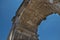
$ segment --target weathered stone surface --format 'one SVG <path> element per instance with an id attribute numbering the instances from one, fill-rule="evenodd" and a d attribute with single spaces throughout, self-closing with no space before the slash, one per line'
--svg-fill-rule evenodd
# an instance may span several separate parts
<path id="1" fill-rule="evenodd" d="M 8 40 L 38 40 L 37 31 L 38 26 L 41 22 L 42 20 L 46 19 L 47 16 L 53 14 L 51 13 L 56 13 L 56 11 L 59 15 L 60 13 L 60 1 L 58 0 L 24 0 L 22 4 L 19 8 L 16 13 L 16 15 L 13 19 L 13 27 L 9 36 Z"/>

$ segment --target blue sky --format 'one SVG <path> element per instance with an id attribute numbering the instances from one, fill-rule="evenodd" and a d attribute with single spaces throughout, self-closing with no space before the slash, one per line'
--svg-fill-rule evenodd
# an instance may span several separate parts
<path id="1" fill-rule="evenodd" d="M 15 14 L 18 8 L 22 2 L 24 0 L 0 0 L 0 40 L 7 40 L 8 35 L 12 26 L 12 24 L 11 20 L 12 18 Z M 60 16 L 57 14 L 53 14 L 49 16 L 48 16 L 46 20 L 43 20 L 39 26 L 38 25 L 38 29 L 39 39 L 44 40 L 60 40 Z"/>
<path id="2" fill-rule="evenodd" d="M 44 40 L 60 40 L 60 16 L 57 14 L 51 14 L 53 15 L 49 15 L 45 21 L 44 19 L 38 27 L 38 29 L 39 39 Z"/>
<path id="3" fill-rule="evenodd" d="M 16 11 L 20 5 L 22 1 L 23 0 L 0 0 L 0 40 L 7 40 L 7 37 L 12 26 L 12 25 L 11 22 L 12 24 L 11 20 L 14 15 L 15 15 Z"/>

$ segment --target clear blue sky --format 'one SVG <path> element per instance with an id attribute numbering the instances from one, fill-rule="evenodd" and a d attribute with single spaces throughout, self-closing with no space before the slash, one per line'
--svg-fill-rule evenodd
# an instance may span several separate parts
<path id="1" fill-rule="evenodd" d="M 0 40 L 7 40 L 8 35 L 10 30 L 12 26 L 11 21 L 12 18 L 15 14 L 18 8 L 22 2 L 24 0 L 0 0 Z M 39 25 L 38 29 L 39 39 L 44 40 L 60 40 L 60 16 L 56 14 L 57 15 L 54 14 L 49 16 L 48 16 L 46 20 L 42 21 L 43 22 Z"/>
<path id="2" fill-rule="evenodd" d="M 57 14 L 53 14 L 49 16 L 48 15 L 47 19 L 42 21 L 41 23 L 38 27 L 38 29 L 39 39 L 44 40 L 60 40 L 60 16 Z"/>
<path id="3" fill-rule="evenodd" d="M 0 40 L 7 40 L 7 37 L 12 26 L 12 25 L 11 22 L 12 24 L 11 20 L 14 15 L 15 15 L 16 11 L 20 5 L 22 1 L 23 0 L 0 0 Z"/>

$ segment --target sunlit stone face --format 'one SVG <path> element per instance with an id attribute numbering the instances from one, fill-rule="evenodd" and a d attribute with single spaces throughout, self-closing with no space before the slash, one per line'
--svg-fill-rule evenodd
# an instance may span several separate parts
<path id="1" fill-rule="evenodd" d="M 57 3 L 59 3 L 60 1 L 60 0 L 55 0 L 52 2 Z"/>
<path id="2" fill-rule="evenodd" d="M 60 0 L 49 0 L 50 3 L 54 5 L 60 5 Z"/>
<path id="3" fill-rule="evenodd" d="M 56 7 L 55 7 L 58 12 L 60 9 L 60 0 L 54 0 L 53 3 Z"/>
<path id="4" fill-rule="evenodd" d="M 60 9 L 60 0 L 49 0 L 49 4 L 50 3 L 54 6 L 57 11 L 59 11 Z"/>
<path id="5" fill-rule="evenodd" d="M 47 0 L 52 4 L 53 2 L 53 0 Z"/>
<path id="6" fill-rule="evenodd" d="M 47 0 L 52 4 L 56 4 L 60 2 L 60 0 Z"/>

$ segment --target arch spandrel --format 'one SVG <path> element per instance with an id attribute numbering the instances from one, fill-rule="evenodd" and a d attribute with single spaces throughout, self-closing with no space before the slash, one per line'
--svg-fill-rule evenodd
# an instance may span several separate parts
<path id="1" fill-rule="evenodd" d="M 24 10 L 21 17 L 20 22 L 22 24 L 26 26 L 26 28 L 30 30 L 31 28 L 31 31 L 36 32 L 36 30 L 35 30 L 37 27 L 39 23 L 40 22 L 44 19 L 49 15 L 55 12 L 59 13 L 59 12 L 54 5 L 47 2 L 43 2 L 42 0 L 42 2 L 40 1 L 36 2 L 38 1 L 33 0 L 31 1 L 29 2 L 31 3 L 28 3 L 26 8 Z M 37 4 L 34 4 L 35 3 Z M 35 28 L 35 29 L 34 30 L 34 28 Z"/>
<path id="2" fill-rule="evenodd" d="M 14 26 L 15 26 L 14 29 L 12 29 L 13 33 L 11 34 L 16 35 L 14 34 L 16 30 L 17 32 L 21 33 L 22 36 L 24 36 L 24 35 L 27 36 L 28 35 L 29 38 L 31 39 L 32 36 L 33 36 L 33 39 L 32 40 L 35 39 L 35 40 L 38 40 L 37 34 L 36 34 L 37 33 L 37 28 L 38 28 L 38 26 L 41 23 L 42 20 L 45 20 L 48 15 L 51 15 L 52 13 L 57 13 L 60 14 L 60 6 L 56 5 L 54 2 L 51 2 L 47 0 L 46 1 L 41 1 L 41 0 L 30 0 L 29 2 L 28 0 L 24 0 L 24 3 L 22 5 L 21 8 L 18 9 L 17 13 L 16 13 L 16 16 L 13 22 L 14 23 Z M 12 38 L 10 37 L 11 39 L 14 37 L 12 36 Z M 18 40 L 17 38 L 16 40 Z M 19 20 L 17 21 L 17 20 Z M 14 30 L 14 31 L 13 31 Z M 23 37 L 24 38 L 24 37 Z M 9 40 L 10 40 L 10 39 Z"/>

